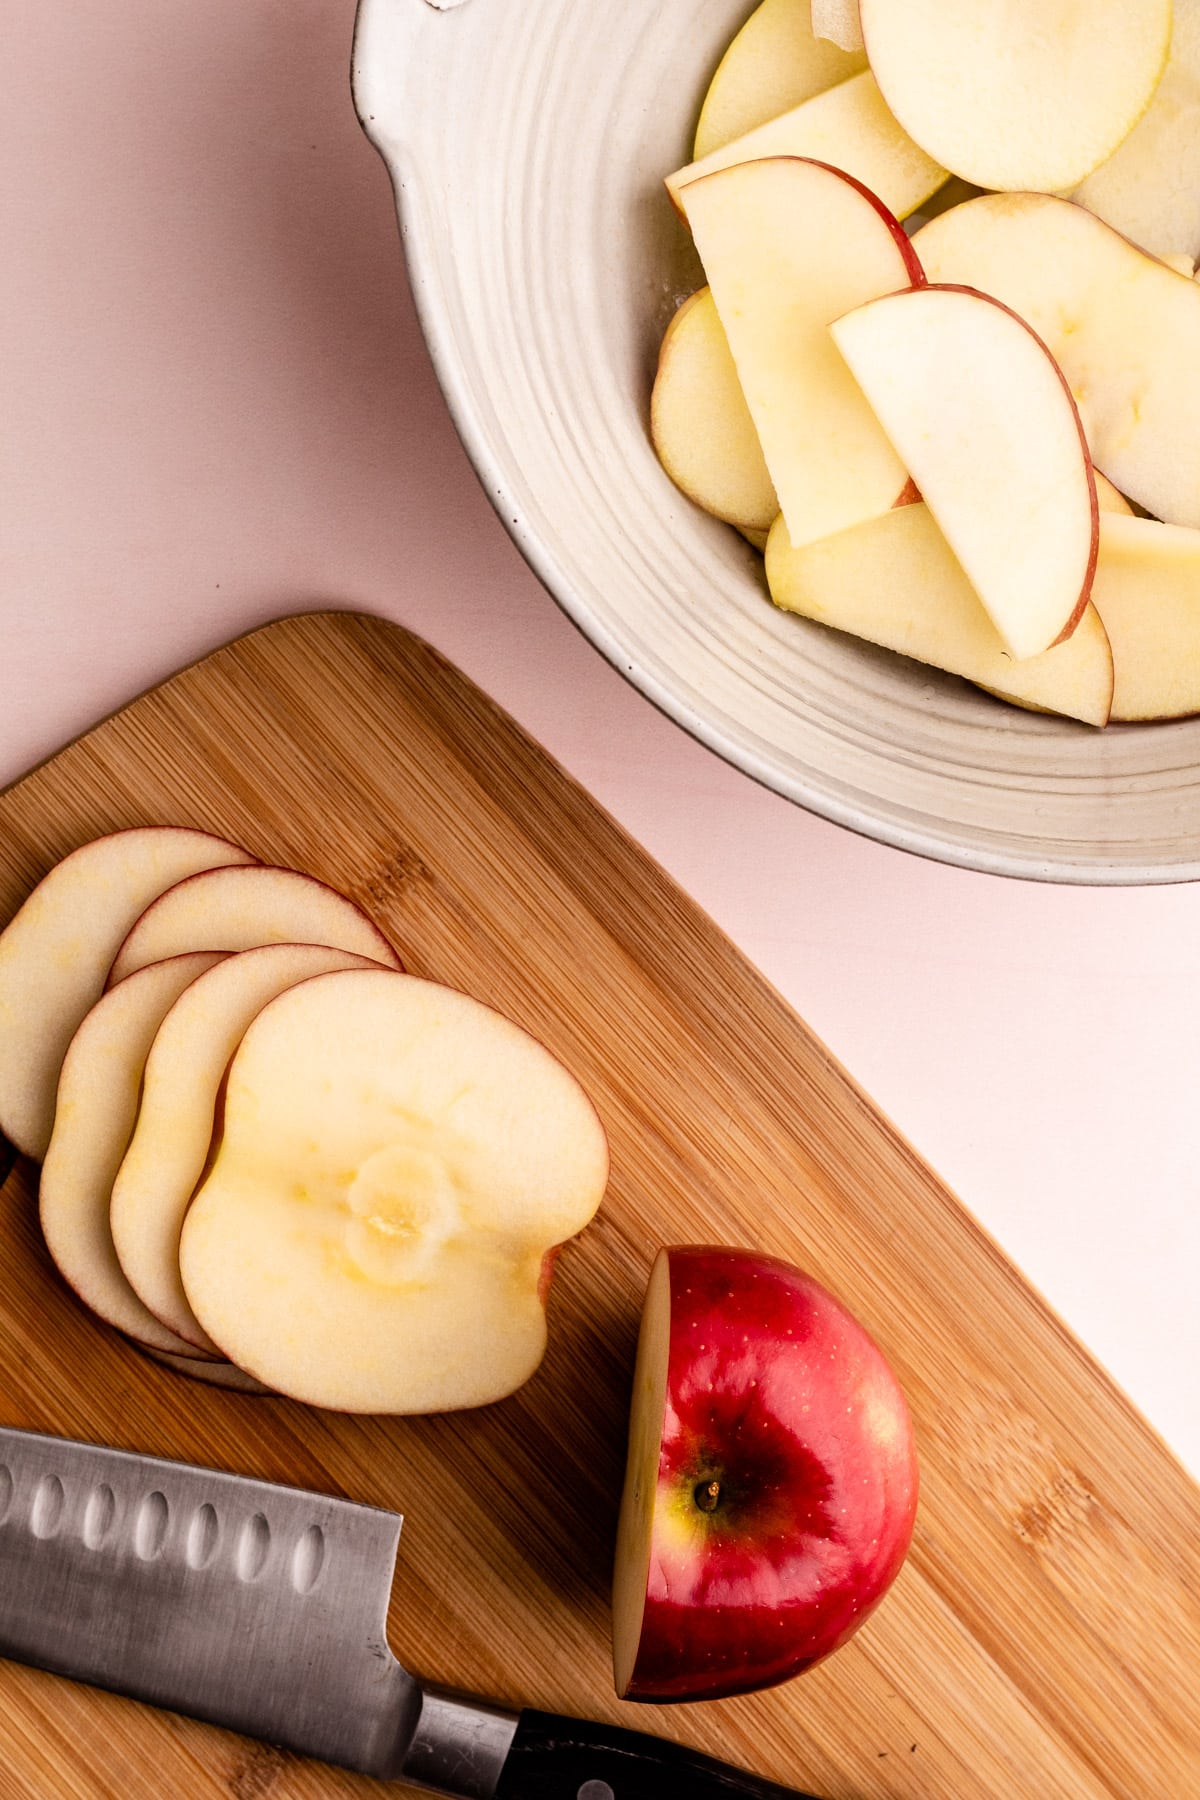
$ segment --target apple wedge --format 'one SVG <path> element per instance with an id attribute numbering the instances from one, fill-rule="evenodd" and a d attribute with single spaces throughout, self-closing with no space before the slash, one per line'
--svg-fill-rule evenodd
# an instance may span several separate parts
<path id="1" fill-rule="evenodd" d="M 677 487 L 704 510 L 745 530 L 768 530 L 780 508 L 710 290 L 704 287 L 680 305 L 664 335 L 651 402 L 651 438 L 663 468 Z"/>
<path id="2" fill-rule="evenodd" d="M 249 869 L 212 870 L 178 883 L 156 899 L 134 923 L 116 952 L 107 981 L 110 988 L 140 967 L 192 950 L 211 949 L 235 952 L 269 944 L 317 944 L 345 950 L 393 968 L 400 968 L 399 958 L 378 929 L 354 903 L 316 879 L 286 868 L 259 866 Z"/>
<path id="3" fill-rule="evenodd" d="M 108 1218 L 113 1184 L 134 1130 L 146 1058 L 160 1024 L 189 985 L 221 959 L 219 953 L 194 953 L 147 966 L 99 1000 L 82 1021 L 69 1046 L 60 1077 L 54 1127 L 41 1175 L 39 1201 L 41 1225 L 47 1246 L 60 1273 L 92 1312 L 142 1345 L 171 1353 L 195 1355 L 196 1351 L 149 1312 L 130 1285 L 118 1261 Z"/>
<path id="4" fill-rule="evenodd" d="M 40 1161 L 50 1141 L 59 1073 L 68 1046 L 81 1021 L 101 993 L 112 960 L 132 924 L 158 894 L 191 874 L 221 866 L 252 865 L 256 859 L 237 845 L 199 831 L 153 827 L 119 832 L 88 843 L 62 860 L 41 881 L 0 936 L 0 1128 L 24 1154 Z"/>
<path id="5" fill-rule="evenodd" d="M 891 508 L 909 482 L 907 472 L 829 336 L 828 325 L 855 306 L 921 281 L 921 268 L 900 226 L 857 181 L 821 164 L 788 157 L 731 166 L 683 188 L 683 201 L 742 388 L 793 541 L 801 544 Z"/>
<path id="6" fill-rule="evenodd" d="M 998 298 L 1028 322 L 1061 367 L 1077 402 L 1094 463 L 1131 499 L 1161 520 L 1200 527 L 1200 289 L 1140 250 L 1080 206 L 1045 194 L 986 195 L 932 219 L 914 240 L 931 282 L 968 284 Z"/>
<path id="7" fill-rule="evenodd" d="M 766 550 L 766 574 L 772 598 L 778 606 L 966 679 L 1022 704 L 1102 726 L 1108 722 L 1114 687 L 1113 655 L 1096 607 L 1088 606 L 1069 640 L 1039 655 L 1018 661 L 1008 651 L 926 506 L 914 504 L 888 513 L 819 542 L 793 549 L 782 520 L 773 527 Z"/>
<path id="8" fill-rule="evenodd" d="M 618 1529 L 613 1602 L 614 1679 L 620 1698 L 652 1702 L 713 1699 L 775 1685 L 796 1675 L 844 1644 L 876 1607 L 901 1568 L 912 1536 L 919 1478 L 912 1429 L 903 1394 L 883 1355 L 860 1324 L 818 1283 L 775 1258 L 724 1247 L 663 1249 L 654 1264 L 645 1301 L 633 1386 L 627 1468 Z"/>
<path id="9" fill-rule="evenodd" d="M 1126 497 L 1099 470 L 1093 469 L 1097 495 L 1098 512 L 1102 514 L 1106 512 L 1133 516 L 1133 509 Z"/>
<path id="10" fill-rule="evenodd" d="M 1148 108 L 1166 63 L 1171 36 L 1172 0 L 1002 0 L 976 0 L 969 6 L 949 0 L 860 0 L 861 24 L 871 69 L 893 114 L 915 141 L 952 172 L 987 189 L 1060 191 L 1073 188 L 1116 151 Z"/>
<path id="11" fill-rule="evenodd" d="M 819 41 L 826 38 L 846 52 L 865 52 L 858 0 L 811 0 L 810 16 L 812 31 Z"/>
<path id="12" fill-rule="evenodd" d="M 1171 46 L 1167 65 L 1149 108 L 1120 147 L 1077 188 L 1073 198 L 1146 251 L 1164 258 L 1185 253 L 1193 266 L 1200 253 L 1200 184 L 1195 177 L 1200 164 L 1200 0 L 1174 0 Z"/>
<path id="13" fill-rule="evenodd" d="M 578 1082 L 521 1029 L 465 995 L 407 975 L 381 970 L 326 975 L 301 983 L 270 1004 L 251 1025 L 228 1071 L 222 1127 L 205 1178 L 188 1210 L 179 1247 L 185 1293 L 204 1330 L 231 1360 L 283 1394 L 337 1411 L 417 1414 L 488 1404 L 522 1386 L 541 1362 L 546 1340 L 545 1301 L 554 1247 L 583 1230 L 599 1204 L 609 1171 L 605 1132 Z"/>
<path id="14" fill-rule="evenodd" d="M 109 1222 L 112 1240 L 123 1277 L 143 1304 L 178 1339 L 210 1354 L 221 1354 L 199 1326 L 185 1298 L 179 1276 L 178 1246 L 184 1215 L 206 1164 L 212 1142 L 220 1088 L 230 1061 L 250 1023 L 267 1004 L 296 983 L 337 970 L 379 966 L 350 953 L 309 944 L 275 944 L 226 957 L 182 991 L 147 1048 L 136 1120 L 124 1155 L 110 1182 Z M 121 982 L 108 997 L 116 998 L 128 984 Z"/>
<path id="15" fill-rule="evenodd" d="M 965 288 L 925 286 L 868 303 L 832 324 L 831 335 L 1005 643 L 1015 658 L 1034 657 L 1071 634 L 1087 605 L 1098 552 L 1097 502 L 1091 462 L 1077 408 L 1061 372 L 1039 338 L 1013 311 L 984 295 Z"/>
<path id="16" fill-rule="evenodd" d="M 824 163 L 844 172 L 866 187 L 897 220 L 917 211 L 947 178 L 947 172 L 908 137 L 891 115 L 870 72 L 864 71 L 756 128 L 667 177 L 666 186 L 677 208 L 686 215 L 683 188 L 720 170 L 744 163 L 779 157 L 798 157 Z"/>
<path id="17" fill-rule="evenodd" d="M 1101 546 L 1093 599 L 1111 640 L 1116 676 L 1112 715 L 1115 722 L 1182 718 L 1200 713 L 1200 531 L 1160 523 L 1156 520 L 1108 515 L 1101 521 Z"/>
<path id="18" fill-rule="evenodd" d="M 813 34 L 809 0 L 762 0 L 729 45 L 713 77 L 701 109 L 692 156 L 698 160 L 754 128 L 794 108 L 862 70 L 867 65 L 864 51 L 850 54 Z"/>

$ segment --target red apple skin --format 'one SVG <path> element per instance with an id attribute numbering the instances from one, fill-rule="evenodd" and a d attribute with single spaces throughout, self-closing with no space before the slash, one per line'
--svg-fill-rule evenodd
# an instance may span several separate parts
<path id="1" fill-rule="evenodd" d="M 883 1355 L 857 1321 L 819 1283 L 776 1258 L 728 1248 L 696 1247 L 669 1250 L 671 1306 L 669 1368 L 646 1607 L 628 1699 L 660 1703 L 724 1697 L 775 1685 L 800 1673 L 845 1643 L 880 1600 L 902 1565 L 912 1534 L 919 1482 L 908 1405 Z M 721 1483 L 716 1511 L 702 1512 L 694 1497 L 711 1479 Z"/>

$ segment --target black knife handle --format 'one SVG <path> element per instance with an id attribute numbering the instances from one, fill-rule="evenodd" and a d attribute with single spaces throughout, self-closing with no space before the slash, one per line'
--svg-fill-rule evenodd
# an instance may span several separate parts
<path id="1" fill-rule="evenodd" d="M 670 1742 L 630 1730 L 527 1710 L 522 1713 L 495 1792 L 495 1800 L 676 1800 L 788 1800 L 814 1800 L 813 1796 L 783 1787 Z"/>

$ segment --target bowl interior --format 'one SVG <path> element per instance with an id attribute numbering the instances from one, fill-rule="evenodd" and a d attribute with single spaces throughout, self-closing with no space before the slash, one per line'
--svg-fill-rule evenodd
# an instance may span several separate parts
<path id="1" fill-rule="evenodd" d="M 1049 879 L 1110 883 L 1191 879 L 1200 874 L 1200 721 L 1096 730 L 1011 709 L 956 680 L 777 611 L 767 601 L 760 560 L 732 530 L 703 515 L 663 475 L 648 440 L 648 400 L 659 340 L 675 305 L 702 280 L 693 250 L 662 189 L 662 175 L 686 160 L 699 103 L 723 47 L 750 9 L 747 0 L 540 0 L 536 6 L 465 0 L 449 9 L 426 0 L 362 0 L 354 55 L 355 102 L 393 174 L 417 303 L 442 384 L 465 442 L 499 514 L 555 597 L 614 664 L 675 719 L 741 768 L 814 811 L 885 842 L 978 869 Z"/>

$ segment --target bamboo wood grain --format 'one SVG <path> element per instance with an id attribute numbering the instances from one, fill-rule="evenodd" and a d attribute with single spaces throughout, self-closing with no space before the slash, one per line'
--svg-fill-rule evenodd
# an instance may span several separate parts
<path id="1" fill-rule="evenodd" d="M 34 1170 L 21 1163 L 2 1191 L 5 1255 L 0 1307 L 1 1420 L 344 1493 L 406 1513 L 391 1630 L 397 1653 L 416 1673 L 513 1701 L 634 1723 L 838 1800 L 1186 1799 L 1200 1794 L 1200 1490 L 1041 1300 L 804 1026 L 709 921 L 513 722 L 425 645 L 381 621 L 342 614 L 285 620 L 229 647 L 140 700 L 0 797 L 0 921 L 60 855 L 100 832 L 143 822 L 201 826 L 339 885 L 372 912 L 415 971 L 463 986 L 532 1029 L 577 1072 L 599 1105 L 613 1145 L 613 1181 L 599 1221 L 562 1256 L 551 1298 L 551 1348 L 540 1374 L 511 1401 L 478 1413 L 419 1420 L 345 1418 L 204 1389 L 152 1365 L 87 1316 L 57 1279 L 37 1236 Z M 608 1580 L 638 1308 L 653 1251 L 664 1241 L 755 1244 L 803 1264 L 851 1304 L 892 1359 L 913 1405 L 922 1460 L 922 1501 L 913 1553 L 896 1589 L 854 1643 L 804 1679 L 761 1696 L 693 1708 L 637 1709 L 614 1700 L 608 1668 Z M 303 1800 L 394 1791 L 14 1666 L 0 1664 L 0 1790 L 5 1796 Z"/>

